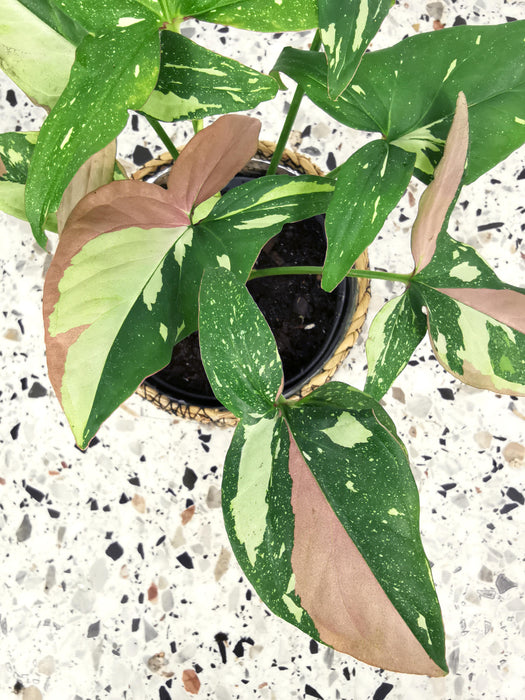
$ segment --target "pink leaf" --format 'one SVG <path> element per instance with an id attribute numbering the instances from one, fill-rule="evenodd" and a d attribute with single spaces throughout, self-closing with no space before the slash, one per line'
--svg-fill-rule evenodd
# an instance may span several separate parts
<path id="1" fill-rule="evenodd" d="M 301 599 L 301 604 L 311 617 L 323 642 L 366 663 L 397 672 L 442 676 L 444 672 L 430 658 L 388 598 L 362 556 L 333 511 L 302 456 L 296 443 L 290 433 L 289 471 L 292 478 L 292 505 L 295 517 L 294 546 L 291 559 L 295 580 L 295 592 Z"/>
<path id="2" fill-rule="evenodd" d="M 193 208 L 221 190 L 242 168 L 256 152 L 260 127 L 259 120 L 241 115 L 226 115 L 221 117 L 211 125 L 196 134 L 183 150 L 175 162 L 168 179 L 168 191 L 173 202 L 181 209 L 189 214 Z"/>
<path id="3" fill-rule="evenodd" d="M 469 132 L 468 119 L 468 108 L 465 96 L 461 91 L 457 99 L 455 115 L 446 142 L 443 156 L 435 171 L 433 180 L 422 195 L 419 203 L 418 214 L 412 230 L 412 254 L 414 259 L 416 272 L 420 272 L 431 260 L 435 251 L 437 238 L 441 230 L 449 208 L 455 196 L 463 175 L 468 147 Z"/>

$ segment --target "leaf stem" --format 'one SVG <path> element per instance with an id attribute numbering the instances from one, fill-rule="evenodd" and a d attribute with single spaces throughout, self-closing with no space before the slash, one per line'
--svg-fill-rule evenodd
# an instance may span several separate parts
<path id="1" fill-rule="evenodd" d="M 298 85 L 295 91 L 293 98 L 274 152 L 266 174 L 271 175 L 275 174 L 297 115 L 300 104 L 305 93 L 304 89 Z M 309 51 L 318 51 L 321 45 L 321 36 L 319 28 L 314 37 Z"/>
<path id="2" fill-rule="evenodd" d="M 203 129 L 203 119 L 193 119 L 192 121 L 193 131 L 194 129 L 194 134 L 196 134 Z"/>
<path id="3" fill-rule="evenodd" d="M 175 146 L 164 129 L 161 125 L 159 121 L 153 117 L 139 110 L 138 113 L 145 117 L 160 139 L 172 157 L 175 162 L 179 154 Z"/>
<path id="4" fill-rule="evenodd" d="M 319 266 L 294 266 L 288 267 L 267 268 L 254 270 L 250 273 L 249 280 L 271 276 L 300 275 L 322 275 L 323 271 L 323 267 Z M 346 275 L 348 277 L 352 277 L 370 279 L 380 279 L 384 280 L 397 281 L 408 284 L 412 278 L 412 273 L 408 274 L 403 274 L 379 271 L 367 270 L 360 270 L 350 269 Z"/>

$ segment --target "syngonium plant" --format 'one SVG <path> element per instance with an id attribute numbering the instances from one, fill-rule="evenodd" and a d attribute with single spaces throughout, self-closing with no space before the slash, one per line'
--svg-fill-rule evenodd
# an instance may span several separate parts
<path id="1" fill-rule="evenodd" d="M 34 102 L 50 111 L 40 132 L 0 135 L 0 207 L 30 221 L 37 242 L 45 245 L 44 227 L 61 233 L 44 288 L 44 314 L 49 375 L 79 446 L 85 449 L 101 424 L 145 379 L 168 363 L 173 345 L 198 328 L 203 362 L 217 398 L 240 419 L 224 464 L 223 509 L 227 532 L 239 563 L 268 608 L 316 639 L 364 661 L 391 670 L 440 676 L 447 672 L 442 619 L 430 568 L 420 540 L 418 495 L 405 449 L 380 401 L 428 331 L 437 360 L 460 381 L 500 393 L 525 396 L 525 290 L 502 283 L 476 251 L 452 238 L 446 230 L 460 185 L 473 182 L 525 141 L 525 21 L 492 26 L 463 26 L 415 36 L 384 50 L 364 53 L 393 4 L 390 0 L 238 0 L 91 0 L 4 0 L 0 25 L 0 65 Z M 322 286 L 329 292 L 347 275 L 403 281 L 407 291 L 388 302 L 372 321 L 367 343 L 368 373 L 363 391 L 334 381 L 298 401 L 284 397 L 282 369 L 274 338 L 244 285 L 249 277 L 281 273 L 322 274 Z M 273 175 L 304 93 L 343 125 L 379 134 L 327 177 Z M 180 24 L 187 16 L 255 31 L 295 31 L 317 29 L 310 51 L 283 50 L 270 77 L 208 50 L 180 34 Z M 351 266 L 374 240 L 414 175 L 427 184 L 412 232 L 413 272 L 355 270 Z M 115 142 L 132 108 L 145 115 L 176 159 L 166 188 L 123 179 L 115 165 Z M 275 97 L 282 72 L 299 83 L 267 176 L 247 183 L 219 196 L 219 192 L 255 152 L 260 124 L 250 117 L 230 114 Z M 324 267 L 252 271 L 259 249 L 287 223 L 326 212 L 327 252 Z M 197 133 L 179 156 L 158 121 L 193 120 Z M 200 119 L 227 113 L 201 131 Z"/>

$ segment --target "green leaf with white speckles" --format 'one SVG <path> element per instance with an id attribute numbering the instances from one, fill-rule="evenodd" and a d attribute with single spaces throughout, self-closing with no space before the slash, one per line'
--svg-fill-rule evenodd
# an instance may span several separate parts
<path id="1" fill-rule="evenodd" d="M 17 0 L 41 20 L 76 47 L 88 31 L 59 8 L 59 4 L 53 0 Z"/>
<path id="2" fill-rule="evenodd" d="M 91 0 L 84 2 L 77 0 L 50 0 L 54 5 L 79 25 L 95 35 L 103 34 L 108 31 L 143 24 L 144 31 L 148 33 L 148 25 L 153 19 L 160 26 L 162 19 L 162 9 L 159 3 L 144 2 L 144 0 L 108 0 Z"/>
<path id="3" fill-rule="evenodd" d="M 15 0 L 3 0 L 0 19 L 0 67 L 34 102 L 50 109 L 54 106 L 67 83 L 71 66 L 74 59 L 74 47 L 57 32 Z"/>
<path id="4" fill-rule="evenodd" d="M 199 333 L 202 361 L 215 395 L 224 405 L 236 415 L 250 422 L 265 414 L 274 410 L 274 404 L 283 382 L 282 366 L 274 337 L 266 321 L 243 283 L 227 268 L 218 267 L 204 270 L 199 299 Z"/>
<path id="5" fill-rule="evenodd" d="M 9 132 L 0 135 L 0 160 L 4 167 L 0 167 L 0 180 L 18 183 L 25 184 L 31 159 L 38 136 L 38 132 Z"/>
<path id="6" fill-rule="evenodd" d="M 155 86 L 159 63 L 159 38 L 156 22 L 144 22 L 110 32 L 102 37 L 86 36 L 78 47 L 76 58 L 67 87 L 42 127 L 30 168 L 26 192 L 27 214 L 37 241 L 43 246 L 46 240 L 41 229 L 48 211 L 56 209 L 67 185 L 82 163 L 116 137 L 126 123 L 129 109 L 141 107 Z"/>
<path id="7" fill-rule="evenodd" d="M 420 539 L 418 493 L 405 450 L 385 412 L 375 400 L 344 384 L 331 382 L 295 404 L 285 405 L 282 410 L 291 433 L 289 468 L 293 483 L 291 496 L 295 522 L 294 545 L 291 559 L 295 593 L 314 624 L 322 641 L 365 662 L 395 671 L 440 676 L 447 672 L 441 614 L 429 566 Z"/>
<path id="8" fill-rule="evenodd" d="M 261 32 L 296 31 L 315 28 L 318 22 L 317 5 L 317 0 L 181 0 L 180 5 L 180 13 L 184 16 L 192 16 L 202 20 Z"/>
<path id="9" fill-rule="evenodd" d="M 331 291 L 340 283 L 359 256 L 373 241 L 383 225 L 388 215 L 398 202 L 409 183 L 416 157 L 382 140 L 375 140 L 365 145 L 349 158 L 339 171 L 335 191 L 327 211 L 326 226 L 328 246 L 322 281 L 323 290 Z"/>
<path id="10" fill-rule="evenodd" d="M 291 502 L 292 482 L 288 469 L 289 455 L 289 435 L 282 418 L 276 413 L 263 418 L 255 424 L 247 425 L 241 420 L 237 427 L 225 460 L 222 484 L 222 505 L 226 530 L 234 553 L 246 576 L 264 602 L 275 614 L 299 628 L 311 637 L 319 640 L 319 636 L 309 615 L 301 608 L 300 601 L 294 590 L 294 579 L 291 562 L 294 540 L 294 515 Z"/>
<path id="11" fill-rule="evenodd" d="M 348 85 L 357 70 L 363 54 L 380 27 L 381 22 L 385 19 L 391 6 L 391 0 L 318 0 L 319 10 L 319 26 L 328 61 L 328 91 L 331 99 L 336 99 Z"/>
<path id="12" fill-rule="evenodd" d="M 263 101 L 271 99 L 276 95 L 277 85 L 275 80 L 233 60 L 219 55 L 195 43 L 181 35 L 166 31 L 161 33 L 161 64 L 158 82 L 152 94 L 141 110 L 162 121 L 170 122 L 182 119 L 200 119 L 212 115 L 251 109 Z"/>
<path id="13" fill-rule="evenodd" d="M 445 140 L 453 117 L 457 93 L 462 91 L 466 94 L 469 110 L 471 145 L 465 179 L 467 185 L 505 158 L 525 141 L 525 20 L 495 26 L 460 26 L 422 34 L 406 39 L 390 48 L 365 54 L 351 83 L 336 101 L 330 100 L 326 92 L 327 72 L 326 61 L 322 55 L 285 48 L 276 65 L 276 69 L 287 74 L 299 83 L 316 104 L 344 124 L 358 129 L 381 132 L 388 141 L 417 155 L 416 174 L 427 183 L 441 157 Z"/>
<path id="14" fill-rule="evenodd" d="M 364 391 L 378 400 L 385 394 L 397 377 L 403 370 L 426 333 L 426 318 L 420 309 L 414 308 L 408 291 L 401 296 L 397 297 L 385 304 L 372 321 L 366 345 L 368 372 Z"/>

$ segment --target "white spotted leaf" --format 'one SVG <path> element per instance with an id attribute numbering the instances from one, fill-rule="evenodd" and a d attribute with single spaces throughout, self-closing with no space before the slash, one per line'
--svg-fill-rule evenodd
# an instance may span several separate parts
<path id="1" fill-rule="evenodd" d="M 328 62 L 328 91 L 331 99 L 337 99 L 353 78 L 361 60 L 362 56 L 388 13 L 391 6 L 391 0 L 318 0 L 319 10 L 319 23 L 322 38 Z"/>
<path id="2" fill-rule="evenodd" d="M 366 343 L 368 370 L 364 391 L 378 400 L 385 394 L 395 380 L 403 370 L 426 333 L 426 318 L 422 311 L 412 304 L 409 292 L 405 292 L 402 296 L 397 297 L 386 303 L 373 319 Z"/>
<path id="3" fill-rule="evenodd" d="M 274 70 L 282 71 L 301 85 L 312 101 L 342 123 L 357 129 L 382 133 L 387 141 L 416 154 L 416 175 L 428 183 L 443 151 L 443 146 L 452 121 L 457 94 L 461 91 L 465 93 L 469 109 L 471 143 L 465 181 L 467 185 L 505 158 L 525 142 L 525 21 L 516 21 L 494 26 L 458 26 L 410 37 L 387 49 L 365 53 L 351 83 L 335 102 L 326 95 L 327 67 L 325 58 L 321 54 L 286 48 L 278 59 Z"/>
<path id="4" fill-rule="evenodd" d="M 330 292 L 340 283 L 359 256 L 373 241 L 381 229 L 388 215 L 396 205 L 406 189 L 413 171 L 415 156 L 382 140 L 375 140 L 364 145 L 345 162 L 338 174 L 335 191 L 327 211 L 326 220 L 326 230 L 328 242 L 322 282 L 323 289 Z"/>

